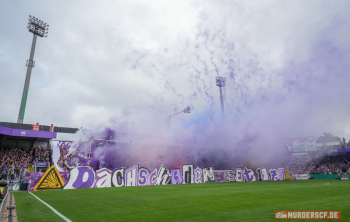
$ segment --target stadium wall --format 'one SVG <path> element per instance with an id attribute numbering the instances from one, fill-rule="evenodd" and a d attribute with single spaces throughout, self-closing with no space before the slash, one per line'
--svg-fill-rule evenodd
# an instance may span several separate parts
<path id="1" fill-rule="evenodd" d="M 223 182 L 238 182 L 269 181 L 275 181 L 284 180 L 287 176 L 284 168 L 268 169 L 263 167 L 259 168 L 255 171 L 246 167 L 224 170 L 214 170 L 212 166 L 205 168 L 194 167 L 192 164 L 183 165 L 181 169 L 180 168 L 169 170 L 163 165 L 153 170 L 150 170 L 137 164 L 127 169 L 121 168 L 111 170 L 104 168 L 95 171 L 91 166 L 79 166 L 74 168 L 68 172 L 63 172 L 59 173 L 53 165 L 46 173 L 39 172 L 30 174 L 30 184 L 27 189 L 30 191 L 56 189 L 69 189 L 92 188 L 111 187 L 134 186 L 157 185 L 184 184 L 204 183 Z"/>
<path id="2" fill-rule="evenodd" d="M 311 174 L 311 178 L 312 177 L 315 179 L 338 179 L 339 177 L 339 175 L 337 174 Z"/>

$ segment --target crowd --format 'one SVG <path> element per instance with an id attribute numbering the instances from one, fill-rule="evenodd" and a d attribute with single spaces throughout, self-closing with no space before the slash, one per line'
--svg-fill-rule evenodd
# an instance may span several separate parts
<path id="1" fill-rule="evenodd" d="M 69 172 L 70 169 L 76 166 L 81 165 L 88 165 L 88 156 L 85 155 L 85 153 L 74 151 L 70 153 L 69 150 L 71 148 L 71 144 L 69 143 L 60 143 L 59 145 L 60 155 L 59 159 L 57 163 L 61 168 L 64 172 Z"/>
<path id="2" fill-rule="evenodd" d="M 69 171 L 69 167 L 68 167 L 70 160 L 70 155 L 68 155 L 70 147 L 70 143 L 63 143 L 59 145 L 60 153 L 60 157 L 57 163 L 61 167 L 63 171 L 67 172 Z"/>
<path id="3" fill-rule="evenodd" d="M 11 175 L 11 179 L 18 178 L 22 177 L 26 172 L 28 165 L 34 162 L 40 162 L 49 161 L 49 150 L 44 148 L 36 147 L 37 148 L 23 147 L 0 147 L 0 173 L 2 176 L 7 175 Z"/>
<path id="4" fill-rule="evenodd" d="M 314 174 L 342 174 L 346 173 L 349 169 L 349 161 L 350 159 L 348 155 L 338 155 L 336 156 L 329 156 L 325 157 L 318 162 L 312 170 L 311 173 Z"/>
<path id="5" fill-rule="evenodd" d="M 287 167 L 290 172 L 294 174 L 341 174 L 350 173 L 350 164 L 349 166 L 350 158 L 350 154 L 331 154 L 315 155 L 307 154 L 309 155 L 296 156 L 292 156 L 281 161 L 281 167 Z"/>
<path id="6" fill-rule="evenodd" d="M 314 164 L 317 160 L 318 158 L 317 156 L 303 155 L 301 156 L 292 156 L 281 161 L 281 166 L 285 168 L 286 167 L 288 167 L 289 172 L 290 172 L 293 174 L 307 174 L 311 171 Z"/>

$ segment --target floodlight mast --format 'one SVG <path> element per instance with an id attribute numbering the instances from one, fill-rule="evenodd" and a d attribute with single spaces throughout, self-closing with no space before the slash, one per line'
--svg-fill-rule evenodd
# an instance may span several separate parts
<path id="1" fill-rule="evenodd" d="M 17 123 L 23 123 L 23 122 L 28 94 L 31 75 L 32 69 L 35 65 L 34 56 L 35 48 L 36 44 L 37 36 L 42 37 L 47 37 L 49 25 L 45 23 L 37 18 L 30 16 L 29 16 L 27 28 L 29 32 L 33 33 L 33 39 L 30 54 L 29 60 L 26 61 L 27 70 L 22 97 Z"/>
<path id="2" fill-rule="evenodd" d="M 219 86 L 220 90 L 220 94 L 221 106 L 222 115 L 223 119 L 225 117 L 224 112 L 224 104 L 222 92 L 222 87 L 225 87 L 226 85 L 226 78 L 224 77 L 216 77 L 216 85 Z"/>

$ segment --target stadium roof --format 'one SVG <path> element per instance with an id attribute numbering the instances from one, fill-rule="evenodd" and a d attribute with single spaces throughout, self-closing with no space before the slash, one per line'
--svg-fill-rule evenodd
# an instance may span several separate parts
<path id="1" fill-rule="evenodd" d="M 17 139 L 36 140 L 38 139 L 43 140 L 48 140 L 55 139 L 57 135 L 57 133 L 56 132 L 38 131 L 29 130 L 21 129 L 14 129 L 6 127 L 0 126 L 0 137 L 6 139 L 6 138 Z"/>

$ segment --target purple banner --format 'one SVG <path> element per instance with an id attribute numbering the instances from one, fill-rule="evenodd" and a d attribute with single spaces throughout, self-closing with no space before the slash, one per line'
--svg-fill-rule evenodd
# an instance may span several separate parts
<path id="1" fill-rule="evenodd" d="M 338 149 L 334 152 L 350 152 L 350 148 L 340 148 L 342 149 Z"/>
<path id="2" fill-rule="evenodd" d="M 11 186 L 11 184 L 16 183 L 21 183 L 21 180 L 10 180 L 9 182 L 9 186 Z"/>
<path id="3" fill-rule="evenodd" d="M 31 174 L 30 172 L 29 180 L 28 191 L 33 191 L 38 182 L 44 174 L 44 172 L 32 172 Z M 68 173 L 70 172 L 61 172 L 60 174 L 62 179 L 64 183 L 65 185 L 69 179 L 70 174 Z"/>
<path id="4" fill-rule="evenodd" d="M 12 135 L 12 131 L 13 129 L 1 126 L 0 127 L 0 134 L 11 135 Z"/>
<path id="5" fill-rule="evenodd" d="M 63 189 L 97 188 L 106 187 L 138 186 L 151 185 L 185 184 L 223 182 L 243 182 L 266 181 L 274 181 L 285 180 L 285 168 L 269 168 L 261 167 L 254 170 L 246 167 L 233 169 L 221 170 L 214 170 L 212 166 L 205 168 L 194 167 L 192 164 L 183 165 L 182 168 L 177 168 L 170 170 L 163 165 L 151 171 L 144 167 L 141 167 L 138 163 L 128 168 L 117 168 L 112 171 L 106 168 L 102 168 L 96 171 L 91 166 L 78 166 L 67 172 L 61 172 L 60 174 L 63 179 L 64 185 Z M 42 172 L 30 173 L 30 186 L 28 190 L 32 191 L 40 179 L 45 174 Z"/>
<path id="6" fill-rule="evenodd" d="M 44 174 L 44 172 L 31 172 L 30 175 L 30 179 L 28 187 L 28 191 L 33 191 L 33 190 L 38 182 Z"/>
<path id="7" fill-rule="evenodd" d="M 52 161 L 55 166 L 59 172 L 69 172 L 69 170 L 77 166 L 84 165 L 88 165 L 89 159 L 89 153 L 76 150 L 76 147 L 71 147 L 72 143 L 71 142 L 59 141 L 52 141 L 51 144 L 51 149 Z"/>
<path id="8" fill-rule="evenodd" d="M 52 139 L 56 138 L 57 134 L 56 132 L 38 131 L 29 130 L 15 129 L 10 128 L 6 127 L 0 126 L 0 134 L 3 134 L 11 136 L 31 137 L 40 138 L 48 138 Z"/>
<path id="9" fill-rule="evenodd" d="M 36 167 L 48 167 L 48 162 L 35 162 Z"/>

